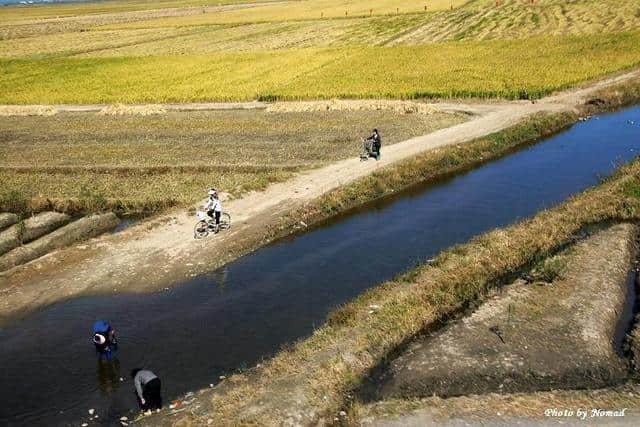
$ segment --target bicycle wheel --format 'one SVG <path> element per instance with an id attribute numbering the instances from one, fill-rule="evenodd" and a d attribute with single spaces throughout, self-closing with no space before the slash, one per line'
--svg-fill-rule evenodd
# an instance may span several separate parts
<path id="1" fill-rule="evenodd" d="M 194 237 L 195 239 L 199 239 L 204 237 L 208 235 L 209 231 L 207 222 L 203 220 L 196 222 L 194 229 Z"/>
<path id="2" fill-rule="evenodd" d="M 220 223 L 220 229 L 229 229 L 231 226 L 231 218 L 229 214 L 225 212 L 221 214 Z"/>

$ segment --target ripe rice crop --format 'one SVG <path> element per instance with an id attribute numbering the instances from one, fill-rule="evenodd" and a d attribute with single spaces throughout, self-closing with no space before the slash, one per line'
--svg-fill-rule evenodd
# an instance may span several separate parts
<path id="1" fill-rule="evenodd" d="M 64 58 L 44 61 L 32 60 L 0 60 L 0 103 L 12 104 L 63 103 L 132 103 L 246 100 L 277 100 L 357 98 L 477 97 L 534 98 L 640 64 L 640 32 L 598 35 L 538 37 L 530 39 L 454 42 L 417 46 L 333 48 L 329 49 L 298 49 L 274 52 L 233 52 L 199 56 L 155 56 L 132 58 Z"/>

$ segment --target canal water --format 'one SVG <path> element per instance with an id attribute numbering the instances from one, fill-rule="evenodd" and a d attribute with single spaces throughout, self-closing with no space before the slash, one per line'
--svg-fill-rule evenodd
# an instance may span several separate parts
<path id="1" fill-rule="evenodd" d="M 146 295 L 120 295 L 78 298 L 56 304 L 0 328 L 0 425 L 76 425 L 88 419 L 88 409 L 94 409 L 100 423 L 111 424 L 124 414 L 130 416 L 137 407 L 129 371 L 137 367 L 149 367 L 161 377 L 165 403 L 186 392 L 215 384 L 220 376 L 254 364 L 278 351 L 282 346 L 305 337 L 324 322 L 329 311 L 366 290 L 439 253 L 442 249 L 465 241 L 492 228 L 505 226 L 565 200 L 569 196 L 596 184 L 619 165 L 634 158 L 640 148 L 640 107 L 635 107 L 611 114 L 597 116 L 550 138 L 465 173 L 432 184 L 415 187 L 390 199 L 382 200 L 325 223 L 301 235 L 269 245 L 214 272 L 162 292 Z M 116 363 L 98 363 L 91 342 L 91 324 L 99 318 L 112 322 L 121 340 Z"/>

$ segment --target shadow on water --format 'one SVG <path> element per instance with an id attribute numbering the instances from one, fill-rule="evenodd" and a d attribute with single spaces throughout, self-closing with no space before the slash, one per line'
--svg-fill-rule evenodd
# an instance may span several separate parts
<path id="1" fill-rule="evenodd" d="M 622 162 L 632 160 L 639 148 L 640 127 L 627 124 L 627 120 L 640 120 L 640 107 L 593 118 L 546 140 L 478 168 L 428 186 L 416 186 L 391 199 L 382 199 L 292 238 L 282 240 L 237 260 L 217 271 L 164 291 L 149 295 L 115 295 L 79 298 L 51 306 L 0 329 L 0 399 L 0 424 L 65 424 L 86 419 L 88 408 L 94 408 L 102 421 L 112 420 L 137 408 L 128 371 L 135 367 L 149 367 L 161 377 L 165 401 L 187 392 L 217 382 L 220 375 L 251 365 L 275 353 L 283 345 L 305 337 L 322 324 L 331 308 L 350 300 L 362 292 L 447 248 L 493 228 L 501 227 L 545 209 L 596 183 Z M 118 366 L 98 366 L 90 340 L 90 327 L 95 319 L 111 320 L 119 335 Z"/>

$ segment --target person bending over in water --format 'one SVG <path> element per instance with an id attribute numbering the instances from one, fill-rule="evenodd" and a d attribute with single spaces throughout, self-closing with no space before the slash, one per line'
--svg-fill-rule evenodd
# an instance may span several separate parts
<path id="1" fill-rule="evenodd" d="M 134 384 L 139 404 L 143 410 L 162 409 L 161 386 L 161 381 L 152 371 L 136 368 L 131 371 L 131 376 L 134 380 Z"/>

